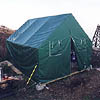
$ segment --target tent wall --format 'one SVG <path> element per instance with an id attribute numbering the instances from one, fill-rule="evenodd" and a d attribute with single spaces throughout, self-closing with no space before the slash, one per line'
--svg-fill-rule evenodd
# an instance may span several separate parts
<path id="1" fill-rule="evenodd" d="M 38 62 L 38 49 L 29 47 L 27 47 L 20 45 L 9 42 L 7 42 L 7 47 L 9 51 L 10 55 L 9 59 L 10 58 L 9 60 L 21 71 L 25 74 L 25 75 L 30 76 L 30 75 L 32 72 L 36 64 L 38 64 L 39 60 Z"/>
<path id="2" fill-rule="evenodd" d="M 42 82 L 47 82 L 47 81 L 55 79 L 59 77 L 64 76 L 70 73 L 70 39 L 67 39 L 63 40 L 63 41 L 60 47 L 58 46 L 59 44 L 57 42 L 59 41 L 55 42 L 56 40 L 50 43 L 55 43 L 54 42 L 56 43 L 53 45 L 54 46 L 52 49 L 52 45 L 50 46 L 49 46 L 50 44 L 49 45 L 50 42 L 49 41 L 47 45 L 44 46 L 46 47 L 42 49 L 42 47 L 39 51 L 39 64 L 38 68 L 37 72 L 38 70 L 39 80 Z M 54 48 L 54 52 L 53 50 Z"/>

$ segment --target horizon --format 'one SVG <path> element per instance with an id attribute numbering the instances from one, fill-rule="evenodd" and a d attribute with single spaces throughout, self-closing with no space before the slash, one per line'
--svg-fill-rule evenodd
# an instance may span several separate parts
<path id="1" fill-rule="evenodd" d="M 75 18 L 86 33 L 90 38 L 91 40 L 95 32 L 97 25 L 100 24 L 100 14 L 98 12 L 100 8 L 99 3 L 100 5 L 100 1 L 98 0 L 83 0 L 85 1 L 79 0 L 75 0 L 77 1 L 71 0 L 41 0 L 43 1 L 37 0 L 0 0 L 0 10 L 1 14 L 0 19 L 0 25 L 3 25 L 11 29 L 16 30 L 24 24 L 28 19 L 32 19 L 41 17 L 57 15 L 62 14 L 72 13 Z"/>

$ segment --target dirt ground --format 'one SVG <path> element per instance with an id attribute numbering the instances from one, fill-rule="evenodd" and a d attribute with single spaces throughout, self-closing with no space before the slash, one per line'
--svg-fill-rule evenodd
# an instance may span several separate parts
<path id="1" fill-rule="evenodd" d="M 100 100 L 100 71 L 95 70 L 97 69 L 93 69 L 89 71 L 85 71 L 76 75 L 69 77 L 65 79 L 60 80 L 53 83 L 48 84 L 47 87 L 50 89 L 45 89 L 41 91 L 37 91 L 33 86 L 33 88 L 31 87 L 27 89 L 24 89 L 19 92 L 15 93 L 17 94 L 3 99 L 0 99 L 1 100 Z"/>

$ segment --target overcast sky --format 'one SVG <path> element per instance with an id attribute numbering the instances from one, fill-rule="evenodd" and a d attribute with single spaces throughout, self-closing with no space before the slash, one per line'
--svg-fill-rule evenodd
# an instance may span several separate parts
<path id="1" fill-rule="evenodd" d="M 68 13 L 72 13 L 76 19 L 91 39 L 93 36 L 97 25 L 100 24 L 100 0 L 0 0 L 0 25 L 4 25 L 12 29 L 18 29 L 26 20 L 38 17 L 48 16 L 62 14 Z"/>

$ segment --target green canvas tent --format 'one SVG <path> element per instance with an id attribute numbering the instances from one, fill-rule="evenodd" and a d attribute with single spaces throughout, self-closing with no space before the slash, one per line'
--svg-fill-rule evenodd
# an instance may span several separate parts
<path id="1" fill-rule="evenodd" d="M 46 82 L 62 77 L 71 73 L 70 63 L 71 61 L 71 41 L 73 41 L 73 46 L 74 46 L 77 58 L 78 66 L 78 70 L 81 70 L 85 68 L 90 66 L 91 54 L 91 47 L 92 47 L 90 39 L 88 37 L 81 27 L 75 19 L 72 14 L 61 14 L 63 15 L 52 16 L 40 18 L 31 19 L 29 20 L 24 24 L 13 34 L 7 39 L 7 47 L 10 55 L 13 60 L 13 62 L 20 71 L 22 71 L 25 75 L 30 76 L 36 64 L 37 65 L 38 65 L 36 69 L 34 75 L 33 73 L 32 79 L 36 81 L 36 82 L 40 82 L 42 83 Z"/>

